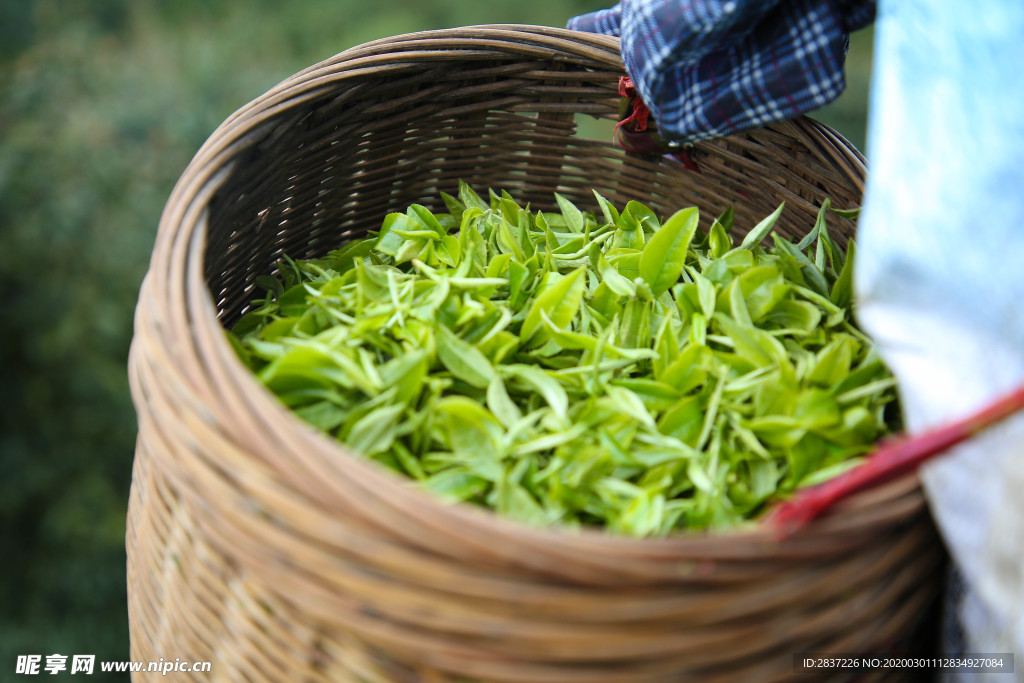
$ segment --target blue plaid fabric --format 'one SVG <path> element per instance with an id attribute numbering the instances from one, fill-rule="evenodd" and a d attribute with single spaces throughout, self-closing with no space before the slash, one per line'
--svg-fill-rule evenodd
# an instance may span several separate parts
<path id="1" fill-rule="evenodd" d="M 576 17 L 567 23 L 570 29 L 620 36 L 625 67 L 644 103 L 650 108 L 663 138 L 672 143 L 687 143 L 716 137 L 786 119 L 824 105 L 836 98 L 846 86 L 843 69 L 851 32 L 874 21 L 875 0 L 623 0 L 613 8 Z"/>

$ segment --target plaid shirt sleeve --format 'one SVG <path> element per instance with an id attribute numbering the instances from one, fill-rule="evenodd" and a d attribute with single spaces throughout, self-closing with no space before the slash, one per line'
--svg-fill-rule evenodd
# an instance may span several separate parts
<path id="1" fill-rule="evenodd" d="M 789 118 L 825 105 L 836 98 L 845 88 L 844 67 L 850 32 L 873 22 L 876 2 L 872 0 L 623 0 L 614 7 L 571 19 L 568 28 L 620 36 L 625 67 L 639 94 L 655 118 L 662 136 L 671 143 L 687 143 L 717 137 Z"/>

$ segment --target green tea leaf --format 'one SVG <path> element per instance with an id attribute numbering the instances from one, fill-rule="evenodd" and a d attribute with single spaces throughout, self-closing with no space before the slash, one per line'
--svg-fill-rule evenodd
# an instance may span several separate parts
<path id="1" fill-rule="evenodd" d="M 625 208 L 631 215 L 635 217 L 639 224 L 639 227 L 650 232 L 659 230 L 661 226 L 656 214 L 648 207 L 634 200 L 628 202 Z"/>
<path id="2" fill-rule="evenodd" d="M 494 415 L 506 428 L 510 428 L 523 418 L 519 408 L 510 398 L 501 379 L 498 375 L 493 375 L 487 389 L 487 406 Z"/>
<path id="3" fill-rule="evenodd" d="M 597 190 L 592 190 L 602 211 L 605 222 L 615 225 L 619 218 L 619 213 L 613 204 L 603 197 Z"/>
<path id="4" fill-rule="evenodd" d="M 407 409 L 403 403 L 379 408 L 360 419 L 352 428 L 348 435 L 347 442 L 353 449 L 366 455 L 372 455 L 386 451 L 390 449 L 394 440 L 399 422 L 398 417 Z"/>
<path id="5" fill-rule="evenodd" d="M 423 388 L 423 381 L 427 373 L 428 367 L 426 353 L 419 349 L 413 349 L 395 357 L 381 366 L 379 374 L 384 387 L 397 389 L 395 398 L 397 402 L 409 402 L 419 395 Z"/>
<path id="6" fill-rule="evenodd" d="M 755 460 L 746 462 L 750 473 L 751 492 L 755 500 L 763 500 L 774 494 L 778 487 L 779 479 L 778 467 L 773 460 Z"/>
<path id="7" fill-rule="evenodd" d="M 713 494 L 717 491 L 715 485 L 699 462 L 694 458 L 687 463 L 687 477 L 697 489 L 706 494 Z"/>
<path id="8" fill-rule="evenodd" d="M 714 258 L 720 258 L 730 251 L 733 247 L 733 240 L 721 224 L 717 222 L 713 224 L 708 236 L 708 240 L 710 256 Z M 708 275 L 707 270 L 704 274 Z"/>
<path id="9" fill-rule="evenodd" d="M 849 209 L 838 209 L 834 207 L 830 207 L 832 212 L 841 217 L 852 220 L 858 219 L 861 212 L 861 207 L 856 207 Z"/>
<path id="10" fill-rule="evenodd" d="M 845 261 L 839 276 L 833 285 L 830 299 L 838 306 L 844 308 L 850 307 L 853 293 L 852 279 L 853 275 L 853 267 L 855 251 L 855 246 L 852 241 L 848 243 Z"/>
<path id="11" fill-rule="evenodd" d="M 584 231 L 585 221 L 583 214 L 576 206 L 560 194 L 555 193 L 554 196 L 567 226 L 571 232 L 580 233 Z"/>
<path id="12" fill-rule="evenodd" d="M 440 194 L 444 203 L 450 214 L 456 223 L 461 223 L 462 215 L 466 208 L 465 204 L 454 197 L 442 191 Z"/>
<path id="13" fill-rule="evenodd" d="M 775 211 L 760 222 L 746 235 L 740 245 L 740 249 L 752 249 L 761 243 L 768 235 L 780 216 L 784 208 L 785 204 L 783 201 Z"/>
<path id="14" fill-rule="evenodd" d="M 504 478 L 497 488 L 493 505 L 497 512 L 507 517 L 529 525 L 540 526 L 548 521 L 543 509 L 533 496 L 523 487 Z"/>
<path id="15" fill-rule="evenodd" d="M 408 213 L 409 217 L 439 238 L 443 238 L 448 234 L 446 229 L 442 226 L 435 216 L 424 206 L 418 204 L 414 204 L 409 207 Z"/>
<path id="16" fill-rule="evenodd" d="M 607 396 L 621 413 L 630 417 L 652 430 L 656 430 L 656 424 L 641 399 L 633 392 L 623 387 L 614 385 L 608 387 L 606 391 Z"/>
<path id="17" fill-rule="evenodd" d="M 647 244 L 641 255 L 639 265 L 639 274 L 649 285 L 654 296 L 659 296 L 679 280 L 685 263 L 686 254 L 699 222 L 699 215 L 696 208 L 689 208 L 677 212 L 657 231 Z"/>
<path id="18" fill-rule="evenodd" d="M 640 495 L 635 497 L 625 508 L 612 525 L 616 530 L 637 536 L 645 536 L 653 534 L 661 527 L 665 514 L 665 501 L 663 496 L 649 492 L 644 492 Z"/>
<path id="19" fill-rule="evenodd" d="M 684 394 L 701 385 L 706 381 L 712 354 L 706 346 L 692 344 L 685 347 L 674 362 L 667 367 L 659 380 L 673 387 L 677 392 Z"/>
<path id="20" fill-rule="evenodd" d="M 550 335 L 543 325 L 542 311 L 553 324 L 560 328 L 566 327 L 576 316 L 581 305 L 586 283 L 584 276 L 585 272 L 584 268 L 579 268 L 538 294 L 528 312 L 521 328 L 521 336 L 523 343 L 536 347 L 549 339 Z"/>
<path id="21" fill-rule="evenodd" d="M 737 355 L 758 367 L 773 365 L 788 365 L 788 355 L 781 343 L 764 331 L 750 324 L 741 324 L 717 312 L 713 320 L 718 324 L 734 343 Z"/>
<path id="22" fill-rule="evenodd" d="M 500 368 L 503 375 L 515 378 L 540 394 L 551 408 L 557 417 L 564 420 L 567 416 L 568 406 L 568 398 L 564 389 L 558 381 L 536 366 L 518 365 L 504 365 Z"/>
<path id="23" fill-rule="evenodd" d="M 449 445 L 454 452 L 483 457 L 496 458 L 502 454 L 502 438 L 503 428 L 493 415 L 477 402 L 467 397 L 455 395 L 446 397 L 436 402 L 433 408 L 443 428 L 443 441 Z"/>
<path id="24" fill-rule="evenodd" d="M 824 429 L 835 425 L 841 421 L 841 414 L 839 406 L 836 400 L 828 391 L 813 389 L 800 394 L 793 416 L 802 428 L 809 431 Z"/>
<path id="25" fill-rule="evenodd" d="M 734 226 L 734 208 L 730 205 L 716 220 L 723 228 L 727 232 L 731 231 Z"/>
<path id="26" fill-rule="evenodd" d="M 693 271 L 694 282 L 698 293 L 698 299 L 701 311 L 705 317 L 709 319 L 714 315 L 716 304 L 716 287 L 712 282 L 697 271 Z"/>
<path id="27" fill-rule="evenodd" d="M 823 348 L 817 352 L 814 365 L 808 376 L 808 381 L 824 387 L 832 387 L 836 385 L 849 375 L 857 344 L 853 338 L 845 335 L 836 337 Z"/>
<path id="28" fill-rule="evenodd" d="M 486 212 L 490 208 L 488 204 L 482 200 L 479 196 L 467 183 L 460 181 L 459 183 L 458 196 L 463 205 L 468 208 L 476 208 Z"/>
<path id="29" fill-rule="evenodd" d="M 423 486 L 444 500 L 455 501 L 463 501 L 472 499 L 486 491 L 488 487 L 487 481 L 461 468 L 452 468 L 435 474 L 422 481 Z"/>
<path id="30" fill-rule="evenodd" d="M 465 342 L 459 338 L 444 325 L 439 325 L 437 329 L 437 343 L 438 357 L 447 369 L 456 377 L 475 387 L 484 388 L 496 377 L 492 366 L 483 353 L 470 344 Z"/>
<path id="31" fill-rule="evenodd" d="M 325 400 L 311 404 L 294 408 L 293 409 L 298 416 L 318 429 L 328 432 L 332 431 L 340 425 L 344 423 L 349 416 L 350 411 L 334 402 Z"/>

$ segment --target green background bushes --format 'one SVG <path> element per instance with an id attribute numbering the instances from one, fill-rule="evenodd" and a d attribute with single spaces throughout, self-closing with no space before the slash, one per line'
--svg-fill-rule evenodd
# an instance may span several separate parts
<path id="1" fill-rule="evenodd" d="M 137 292 L 147 265 L 160 213 L 174 183 L 202 142 L 231 112 L 298 70 L 361 42 L 409 31 L 482 23 L 563 24 L 570 16 L 609 5 L 601 0 L 382 0 L 373 4 L 351 0 L 307 0 L 299 4 L 264 0 L 0 0 L 0 294 L 4 302 L 0 325 L 0 383 L 4 398 L 0 419 L 0 678 L 12 676 L 16 654 L 96 654 L 98 659 L 127 658 L 124 527 L 136 425 L 125 370 Z M 847 94 L 818 114 L 862 147 L 866 92 L 870 63 L 870 31 L 853 36 Z"/>

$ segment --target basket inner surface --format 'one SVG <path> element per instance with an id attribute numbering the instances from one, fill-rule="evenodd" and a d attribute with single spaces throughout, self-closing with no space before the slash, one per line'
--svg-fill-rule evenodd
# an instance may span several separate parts
<path id="1" fill-rule="evenodd" d="M 505 190 L 534 209 L 554 210 L 553 192 L 559 192 L 585 209 L 596 210 L 593 188 L 619 206 L 637 198 L 665 216 L 692 204 L 700 208 L 705 226 L 728 206 L 735 206 L 737 233 L 743 233 L 785 200 L 789 206 L 777 228 L 780 233 L 799 236 L 811 228 L 816 209 L 827 196 L 839 207 L 858 206 L 861 189 L 857 153 L 825 138 L 820 125 L 804 120 L 696 146 L 689 152 L 701 171 L 686 170 L 677 160 L 629 155 L 605 141 L 577 136 L 577 117 L 582 114 L 609 120 L 618 119 L 618 69 L 566 53 L 538 59 L 494 49 L 420 55 L 415 61 L 384 55 L 375 66 L 346 68 L 344 59 L 325 68 L 330 76 L 294 78 L 286 99 L 261 120 L 247 123 L 237 151 L 227 162 L 228 176 L 209 202 L 205 274 L 223 324 L 233 325 L 256 293 L 253 278 L 270 272 L 283 255 L 298 259 L 321 256 L 348 240 L 378 228 L 386 214 L 419 202 L 434 211 L 445 211 L 439 192 L 455 193 L 460 178 L 482 193 Z M 834 218 L 840 240 L 853 229 L 848 221 Z M 835 163 L 836 158 L 852 167 L 852 173 Z M 347 61 L 361 63 L 357 54 Z"/>

